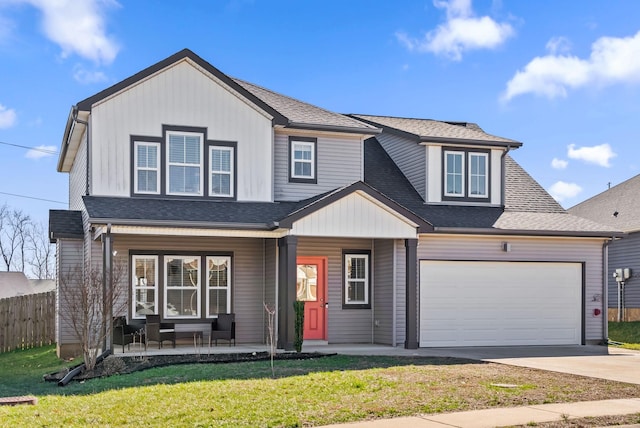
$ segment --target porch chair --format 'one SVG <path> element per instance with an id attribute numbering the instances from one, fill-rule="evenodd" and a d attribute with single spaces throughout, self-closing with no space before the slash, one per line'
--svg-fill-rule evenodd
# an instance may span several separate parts
<path id="1" fill-rule="evenodd" d="M 123 353 L 125 352 L 124 346 L 127 345 L 130 350 L 130 344 L 136 342 L 145 343 L 145 336 L 144 331 L 140 326 L 128 324 L 125 316 L 118 316 L 113 318 L 112 335 L 114 345 L 121 345 Z"/>
<path id="2" fill-rule="evenodd" d="M 146 315 L 146 345 L 151 341 L 158 342 L 158 348 L 160 349 L 164 341 L 171 341 L 174 349 L 176 345 L 175 323 L 160 323 L 160 315 L 153 315 Z"/>
<path id="3" fill-rule="evenodd" d="M 229 340 L 229 346 L 231 346 L 232 339 L 235 347 L 236 343 L 235 336 L 235 313 L 230 313 L 228 314 L 219 314 L 217 319 L 214 319 L 211 325 L 211 330 L 209 338 L 209 346 L 210 348 L 212 339 L 217 347 L 217 339 Z"/>

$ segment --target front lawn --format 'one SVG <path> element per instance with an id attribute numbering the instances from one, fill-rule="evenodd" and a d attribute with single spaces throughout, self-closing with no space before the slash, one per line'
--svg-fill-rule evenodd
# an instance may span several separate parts
<path id="1" fill-rule="evenodd" d="M 623 347 L 631 349 L 640 349 L 640 321 L 624 322 L 613 322 L 611 320 L 608 324 L 609 336 L 610 340 L 621 343 Z"/>
<path id="2" fill-rule="evenodd" d="M 511 366 L 443 358 L 334 356 L 304 360 L 276 360 L 276 379 L 272 378 L 268 361 L 222 364 L 194 364 L 165 367 L 71 384 L 63 388 L 42 381 L 42 374 L 56 370 L 54 351 L 51 347 L 0 355 L 2 373 L 0 395 L 36 394 L 40 400 L 36 406 L 0 407 L 0 425 L 7 426 L 158 426 L 301 427 L 387 417 L 558 402 L 595 400 L 613 398 L 640 397 L 640 386 Z M 19 370 L 5 370 L 6 361 L 18 362 Z"/>

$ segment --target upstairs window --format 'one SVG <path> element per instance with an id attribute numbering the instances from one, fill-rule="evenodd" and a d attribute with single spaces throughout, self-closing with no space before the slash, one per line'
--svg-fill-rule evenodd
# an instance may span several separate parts
<path id="1" fill-rule="evenodd" d="M 300 182 L 317 183 L 316 174 L 317 169 L 316 150 L 316 139 L 297 137 L 290 137 L 290 182 Z"/>
<path id="2" fill-rule="evenodd" d="M 444 150 L 443 167 L 444 171 L 443 176 L 443 200 L 454 201 L 458 200 L 465 201 L 489 200 L 489 194 L 490 179 L 489 172 L 489 151 L 472 151 L 465 149 L 462 150 Z"/>
<path id="3" fill-rule="evenodd" d="M 234 197 L 234 147 L 212 146 L 209 149 L 210 174 L 209 191 L 209 196 L 226 197 Z"/>
<path id="4" fill-rule="evenodd" d="M 136 141 L 134 144 L 134 188 L 136 193 L 145 194 L 160 194 L 160 188 L 159 183 L 160 173 L 159 167 L 160 163 L 160 146 L 158 143 L 140 142 Z"/>
<path id="5" fill-rule="evenodd" d="M 203 139 L 201 134 L 189 133 L 176 133 L 172 132 L 167 134 L 167 167 L 168 171 L 167 178 L 167 193 L 171 195 L 188 195 L 203 196 L 202 158 L 203 146 Z"/>
<path id="6" fill-rule="evenodd" d="M 446 151 L 445 154 L 446 159 L 445 162 L 445 196 L 460 197 L 464 197 L 464 152 L 456 152 Z"/>
<path id="7" fill-rule="evenodd" d="M 486 198 L 488 195 L 488 184 L 487 175 L 488 155 L 485 153 L 469 153 L 469 197 L 476 198 Z"/>

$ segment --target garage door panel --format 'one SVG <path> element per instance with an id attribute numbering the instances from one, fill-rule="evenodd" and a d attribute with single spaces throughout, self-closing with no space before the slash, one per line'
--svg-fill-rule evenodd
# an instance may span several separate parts
<path id="1" fill-rule="evenodd" d="M 506 345 L 579 344 L 581 340 L 582 265 L 578 263 L 485 262 L 422 261 L 420 267 L 420 346 L 499 346 Z"/>

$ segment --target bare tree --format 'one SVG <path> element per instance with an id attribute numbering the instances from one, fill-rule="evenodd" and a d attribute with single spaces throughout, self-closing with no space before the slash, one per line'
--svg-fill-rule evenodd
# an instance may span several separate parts
<path id="1" fill-rule="evenodd" d="M 126 304 L 122 297 L 123 289 L 117 285 L 126 277 L 126 269 L 123 263 L 116 263 L 113 268 L 110 281 L 109 274 L 105 276 L 101 268 L 89 267 L 83 270 L 79 268 L 71 270 L 59 278 L 60 286 L 60 299 L 65 306 L 64 315 L 73 335 L 80 342 L 86 370 L 91 370 L 95 367 L 98 354 L 104 343 L 110 339 L 111 323 L 110 314 L 121 312 Z"/>
<path id="2" fill-rule="evenodd" d="M 35 278 L 42 279 L 55 279 L 55 254 L 53 245 L 49 241 L 44 224 L 34 224 L 31 229 L 28 237 L 30 257 L 27 258 L 26 262 L 30 267 L 31 273 Z"/>
<path id="3" fill-rule="evenodd" d="M 27 237 L 29 236 L 32 226 L 31 218 L 21 210 L 11 209 L 5 204 L 0 209 L 0 254 L 7 271 L 17 271 L 24 272 L 25 264 L 25 260 L 27 256 Z"/>

